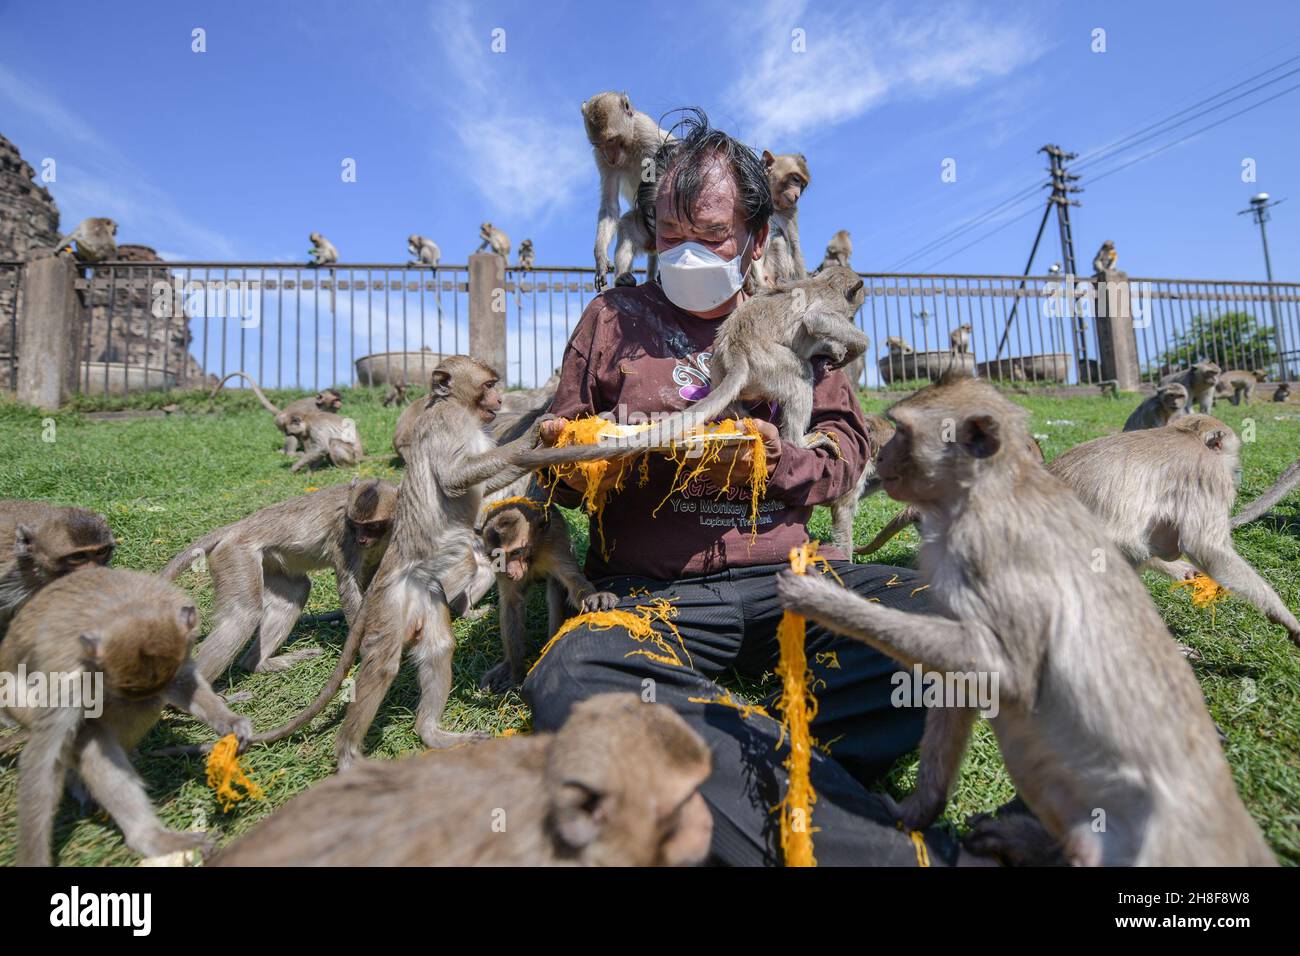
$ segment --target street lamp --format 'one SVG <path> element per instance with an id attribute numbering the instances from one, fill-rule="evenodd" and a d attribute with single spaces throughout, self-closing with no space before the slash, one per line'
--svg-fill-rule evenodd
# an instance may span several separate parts
<path id="1" fill-rule="evenodd" d="M 1259 225 L 1265 261 L 1267 279 L 1270 284 L 1269 293 L 1270 304 L 1279 356 L 1281 378 L 1289 381 L 1290 375 L 1287 363 L 1287 355 L 1283 345 L 1281 328 L 1275 299 L 1276 291 L 1272 286 L 1273 275 L 1265 225 L 1269 218 L 1269 209 L 1279 204 L 1285 200 L 1270 201 L 1269 193 L 1261 192 L 1250 198 L 1250 206 L 1246 209 L 1239 211 L 1237 215 L 1252 214 L 1255 222 Z"/>

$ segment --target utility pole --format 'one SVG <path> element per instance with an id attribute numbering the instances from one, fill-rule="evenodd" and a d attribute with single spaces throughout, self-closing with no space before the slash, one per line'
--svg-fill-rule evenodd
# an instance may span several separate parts
<path id="1" fill-rule="evenodd" d="M 1251 198 L 1250 205 L 1247 209 L 1239 211 L 1237 215 L 1252 214 L 1255 222 L 1259 225 L 1265 262 L 1267 279 L 1270 284 L 1269 297 L 1279 358 L 1281 379 L 1289 382 L 1290 376 L 1287 360 L 1287 354 L 1284 350 L 1281 335 L 1281 323 L 1279 319 L 1275 297 L 1277 291 L 1271 286 L 1274 282 L 1265 224 L 1270 217 L 1268 210 L 1285 200 L 1270 201 L 1269 193 L 1262 192 Z"/>
<path id="2" fill-rule="evenodd" d="M 1050 193 L 1031 250 L 1017 296 L 1007 320 L 995 356 L 995 361 L 999 360 L 1006 344 L 1010 328 L 1018 310 L 1018 306 L 1047 222 L 1053 208 L 1056 208 L 1064 271 L 1070 283 L 1076 274 L 1074 247 L 1068 209 L 1071 205 L 1078 206 L 1080 201 L 1069 198 L 1072 194 L 1083 192 L 1081 188 L 1073 185 L 1080 177 L 1067 171 L 1065 164 L 1078 154 L 1065 152 L 1058 145 L 1048 144 L 1038 150 L 1049 157 Z M 1081 316 L 1076 316 L 1075 337 L 1076 356 L 1082 369 L 1087 356 L 1086 331 Z"/>

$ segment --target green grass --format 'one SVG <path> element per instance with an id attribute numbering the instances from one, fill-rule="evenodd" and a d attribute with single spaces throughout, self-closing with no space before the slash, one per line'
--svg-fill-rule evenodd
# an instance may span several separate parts
<path id="1" fill-rule="evenodd" d="M 185 414 L 121 421 L 91 421 L 75 410 L 48 416 L 0 401 L 0 497 L 27 497 L 88 506 L 105 513 L 119 541 L 117 566 L 157 571 L 176 552 L 207 531 L 309 488 L 345 481 L 355 472 L 335 469 L 291 475 L 270 416 L 244 391 L 224 393 L 212 415 L 203 396 L 142 396 L 112 404 L 86 402 L 81 408 L 155 408 L 176 400 Z M 1225 749 L 1242 795 L 1280 857 L 1300 864 L 1300 653 L 1252 607 L 1230 598 L 1211 616 L 1156 576 L 1147 576 L 1150 591 L 1176 638 L 1201 652 L 1194 666 L 1215 720 L 1228 736 Z M 332 745 L 343 705 L 337 701 L 312 725 L 312 731 L 250 752 L 244 762 L 269 795 L 264 803 L 246 803 L 224 816 L 206 786 L 201 758 L 142 758 L 136 762 L 165 823 L 186 829 L 203 816 L 224 843 L 333 770 Z M 496 612 L 476 622 L 458 622 L 455 682 L 445 722 L 451 729 L 527 730 L 531 714 L 516 693 L 497 698 L 476 688 L 480 675 L 499 659 Z M 277 725 L 305 705 L 327 678 L 345 635 L 341 625 L 298 626 L 292 641 L 324 647 L 327 653 L 283 674 L 251 675 L 232 670 L 230 687 L 254 692 L 253 700 L 238 705 L 260 729 Z M 1079 442 L 1120 429 L 1137 397 L 1064 399 L 1012 396 L 1032 411 L 1032 425 L 1049 459 Z M 1235 533 L 1238 548 L 1293 609 L 1300 608 L 1300 509 L 1294 496 L 1269 516 Z M 1243 446 L 1243 501 L 1261 492 L 1300 451 L 1300 419 L 1273 420 L 1276 414 L 1295 414 L 1294 408 L 1260 404 L 1251 408 L 1215 407 L 1240 434 L 1246 417 L 1254 416 L 1256 440 Z M 70 798 L 61 806 L 54 843 L 61 864 L 130 865 L 136 860 L 102 812 L 83 818 Z M 988 726 L 981 723 L 946 818 L 956 824 L 972 813 L 998 806 L 1013 794 Z M 411 719 L 419 696 L 411 669 L 404 667 L 365 744 L 376 756 L 391 757 L 422 750 Z M 344 391 L 345 411 L 356 419 L 367 451 L 379 457 L 356 468 L 356 474 L 399 477 L 386 456 L 399 409 L 380 407 L 381 389 Z M 17 760 L 12 754 L 0 757 L 0 864 L 12 864 L 16 821 Z M 208 730 L 184 715 L 169 714 L 142 744 L 145 751 L 174 742 L 208 740 Z M 858 541 L 872 536 L 899 507 L 880 494 L 862 503 L 857 520 Z M 916 533 L 908 529 L 875 557 L 881 562 L 910 567 L 915 557 Z M 308 613 L 324 612 L 337 607 L 331 573 L 317 574 Z M 545 638 L 543 589 L 535 589 L 528 619 L 535 648 Z M 205 578 L 188 575 L 180 582 L 195 591 L 204 621 L 211 621 L 211 588 Z M 897 796 L 911 789 L 916 759 L 901 760 L 888 781 Z M 819 508 L 811 525 L 816 536 L 829 540 L 829 512 Z M 580 552 L 587 548 L 585 519 L 569 514 Z M 754 695 L 770 687 L 771 680 L 732 685 Z M 889 402 L 874 396 L 863 400 L 868 411 L 882 411 Z M 54 442 L 42 440 L 49 417 L 54 423 Z M 299 395 L 281 391 L 272 400 L 287 401 Z"/>

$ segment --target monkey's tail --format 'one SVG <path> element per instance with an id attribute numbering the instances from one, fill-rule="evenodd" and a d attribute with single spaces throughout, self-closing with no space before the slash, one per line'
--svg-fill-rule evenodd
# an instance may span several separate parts
<path id="1" fill-rule="evenodd" d="M 1231 519 L 1231 526 L 1235 528 L 1258 519 L 1300 484 L 1300 458 L 1288 466 L 1276 482 L 1272 486 L 1238 514 Z"/>
<path id="2" fill-rule="evenodd" d="M 618 446 L 633 451 L 662 447 L 680 439 L 692 429 L 723 416 L 732 404 L 738 400 L 749 375 L 748 365 L 741 363 L 731 367 L 705 397 L 688 408 L 656 421 L 652 427 L 620 440 Z"/>
<path id="3" fill-rule="evenodd" d="M 291 735 L 310 723 L 337 694 L 358 654 L 364 628 L 364 614 L 359 614 L 350 629 L 339 659 L 325 686 L 314 701 L 294 718 L 277 728 L 253 736 L 251 743 L 270 743 Z"/>
<path id="4" fill-rule="evenodd" d="M 913 505 L 909 505 L 898 513 L 877 535 L 871 542 L 855 549 L 854 553 L 858 555 L 870 554 L 880 549 L 891 539 L 909 525 L 919 520 L 919 514 Z"/>
<path id="5" fill-rule="evenodd" d="M 187 568 L 192 564 L 197 552 L 201 552 L 206 557 L 221 540 L 220 532 L 213 532 L 194 542 L 175 556 L 158 575 L 165 580 L 174 583 Z"/>
<path id="6" fill-rule="evenodd" d="M 281 410 L 268 400 L 253 377 L 242 371 L 237 371 L 229 374 L 215 386 L 209 396 L 209 401 L 213 400 L 224 384 L 232 378 L 241 377 L 246 380 L 265 409 L 276 415 L 280 414 Z"/>

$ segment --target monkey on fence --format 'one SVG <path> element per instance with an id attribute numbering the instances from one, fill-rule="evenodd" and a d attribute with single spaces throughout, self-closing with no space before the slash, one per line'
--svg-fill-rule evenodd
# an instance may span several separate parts
<path id="1" fill-rule="evenodd" d="M 1094 274 L 1103 274 L 1115 269 L 1117 261 L 1117 253 L 1113 241 L 1106 239 L 1098 250 L 1092 262 Z"/>
<path id="2" fill-rule="evenodd" d="M 408 239 L 407 247 L 410 254 L 415 257 L 414 263 L 436 267 L 440 260 L 440 249 L 433 240 L 413 233 Z"/>
<path id="3" fill-rule="evenodd" d="M 53 823 L 68 776 L 74 775 L 121 828 L 127 847 L 147 857 L 210 846 L 206 833 L 167 830 L 158 819 L 128 754 L 157 722 L 166 703 L 194 716 L 221 735 L 236 734 L 242 750 L 253 733 L 248 719 L 232 713 L 198 672 L 189 654 L 199 618 L 192 601 L 181 590 L 155 577 L 126 570 L 92 567 L 63 576 L 35 595 L 14 618 L 8 637 L 0 646 L 0 672 L 41 674 L 50 693 L 89 687 L 92 698 L 52 705 L 46 700 L 0 705 L 0 712 L 23 728 L 18 741 L 6 740 L 4 748 L 26 742 L 18 763 L 18 865 L 50 865 Z"/>
<path id="4" fill-rule="evenodd" d="M 950 373 L 889 410 L 897 430 L 876 463 L 887 494 L 917 506 L 923 528 L 920 565 L 944 614 L 917 614 L 872 603 L 821 575 L 780 572 L 777 592 L 787 609 L 875 648 L 903 664 L 941 673 L 999 674 L 998 712 L 990 720 L 1009 774 L 1025 803 L 1075 865 L 1276 865 L 1272 853 L 1237 792 L 1195 676 L 1180 655 L 1139 577 L 1123 560 L 1102 522 L 1028 452 L 1027 414 L 986 383 Z M 978 710 L 965 705 L 927 708 L 916 789 L 899 806 L 900 825 L 913 832 L 932 824 L 948 803 Z M 1171 428 L 1129 433 L 1124 438 L 1176 432 Z M 1097 808 L 1105 809 L 1106 827 L 1096 827 Z"/>
<path id="5" fill-rule="evenodd" d="M 489 222 L 481 223 L 480 231 L 481 245 L 477 248 L 479 252 L 490 247 L 493 252 L 504 260 L 508 260 L 511 245 L 509 237 L 506 233 Z"/>
<path id="6" fill-rule="evenodd" d="M 605 693 L 578 703 L 560 731 L 490 740 L 437 755 L 437 759 L 410 757 L 394 761 L 372 761 L 314 785 L 222 852 L 212 866 L 670 866 L 702 863 L 709 852 L 713 817 L 698 790 L 710 772 L 711 756 L 704 742 L 671 707 L 643 703 L 633 694 Z"/>
<path id="7" fill-rule="evenodd" d="M 535 267 L 535 254 L 533 244 L 531 239 L 526 239 L 521 242 L 519 250 L 518 268 L 524 270 L 533 270 Z"/>
<path id="8" fill-rule="evenodd" d="M 595 289 L 603 290 L 610 267 L 608 252 L 610 243 L 617 238 L 614 268 L 616 285 L 635 285 L 633 266 L 636 252 L 647 251 L 647 277 L 653 278 L 658 267 L 653 234 L 639 208 L 644 201 L 653 204 L 656 189 L 654 157 L 660 146 L 675 139 L 647 115 L 633 108 L 626 93 L 602 92 L 583 102 L 581 108 L 585 128 L 599 175 L 599 202 L 595 243 Z M 620 215 L 620 195 L 629 205 L 629 211 Z M 638 196 L 643 186 L 652 192 L 647 196 Z"/>
<path id="9" fill-rule="evenodd" d="M 113 219 L 99 217 L 83 219 L 73 231 L 60 239 L 52 251 L 57 254 L 75 244 L 75 250 L 71 253 L 78 262 L 93 263 L 110 260 L 115 256 L 117 249 L 115 238 L 118 226 Z"/>
<path id="10" fill-rule="evenodd" d="M 35 501 L 12 499 L 0 501 L 0 641 L 4 640 L 10 620 L 28 599 L 52 581 L 88 566 L 108 564 L 117 545 L 105 519 L 95 512 L 80 507 L 62 507 Z"/>
<path id="11" fill-rule="evenodd" d="M 308 236 L 314 247 L 307 252 L 312 260 L 311 265 L 318 266 L 330 265 L 338 262 L 338 252 L 335 246 L 320 233 L 314 232 Z"/>
<path id="12" fill-rule="evenodd" d="M 298 454 L 300 447 L 299 436 L 288 433 L 288 424 L 293 416 L 313 411 L 330 412 L 337 412 L 342 405 L 340 393 L 332 388 L 321 389 L 314 397 L 299 399 L 286 405 L 284 409 L 278 408 L 266 397 L 253 377 L 244 372 L 240 371 L 228 374 L 213 389 L 209 396 L 209 401 L 213 400 L 216 395 L 231 378 L 239 377 L 248 382 L 255 395 L 264 408 L 274 414 L 276 427 L 286 436 L 281 453 L 288 454 Z"/>

